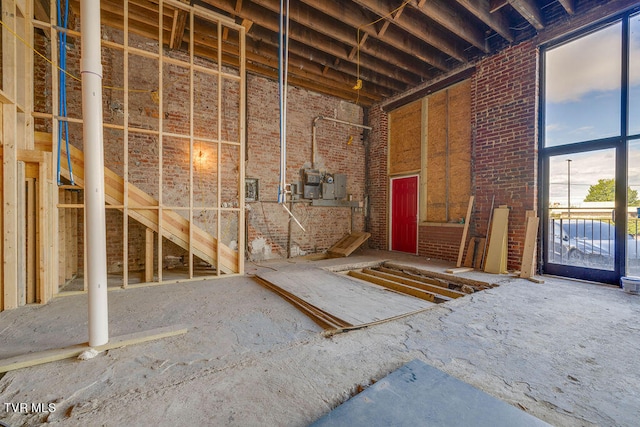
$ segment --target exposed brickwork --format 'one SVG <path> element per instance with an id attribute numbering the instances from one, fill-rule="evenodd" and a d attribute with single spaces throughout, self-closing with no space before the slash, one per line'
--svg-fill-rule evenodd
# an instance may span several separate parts
<path id="1" fill-rule="evenodd" d="M 418 254 L 430 258 L 448 260 L 457 260 L 458 254 L 463 227 L 434 226 L 419 226 L 419 235 Z"/>
<path id="2" fill-rule="evenodd" d="M 388 148 L 388 116 L 380 107 L 374 106 L 368 111 L 368 122 L 373 129 L 369 137 L 367 157 L 368 172 L 367 189 L 369 197 L 369 213 L 367 229 L 372 235 L 368 244 L 373 248 L 384 250 L 389 248 L 388 236 L 387 207 L 389 182 L 387 174 Z"/>
<path id="3" fill-rule="evenodd" d="M 469 236 L 485 236 L 492 198 L 495 195 L 495 206 L 506 204 L 511 208 L 509 223 L 508 256 L 508 269 L 520 268 L 524 239 L 525 212 L 537 207 L 537 141 L 536 126 L 538 54 L 533 42 L 525 42 L 508 48 L 497 54 L 480 61 L 472 78 L 472 113 L 473 151 L 472 155 L 473 187 L 476 198 Z M 371 139 L 369 191 L 371 199 L 371 213 L 369 229 L 372 233 L 371 244 L 384 249 L 388 243 L 386 137 L 386 115 L 374 106 L 369 113 L 369 120 L 376 129 Z M 462 231 L 461 227 L 443 227 L 419 226 L 419 255 L 453 261 L 457 259 Z"/>
<path id="4" fill-rule="evenodd" d="M 508 269 L 520 269 L 525 231 L 525 212 L 537 207 L 537 142 L 536 125 L 538 53 L 533 42 L 525 42 L 509 48 L 480 62 L 472 84 L 472 113 L 474 137 L 474 170 L 476 203 L 474 211 L 473 232 L 485 236 L 492 197 L 495 196 L 495 206 L 506 204 L 510 207 L 508 249 Z"/>
<path id="5" fill-rule="evenodd" d="M 324 251 L 335 243 L 352 228 L 357 231 L 364 229 L 364 215 L 362 209 L 351 209 L 343 207 L 311 207 L 308 201 L 294 202 L 293 213 L 307 231 L 302 231 L 295 222 L 291 222 L 291 238 L 289 242 L 289 217 L 284 208 L 276 203 L 278 192 L 280 152 L 278 102 L 278 87 L 276 82 L 254 75 L 247 75 L 247 151 L 246 176 L 259 179 L 260 202 L 248 203 L 248 254 L 251 259 L 258 259 L 287 256 L 287 249 L 290 243 L 292 255 Z M 298 182 L 300 175 L 300 168 L 311 167 L 312 153 L 312 120 L 319 115 L 349 122 L 362 123 L 363 113 L 361 108 L 351 103 L 291 86 L 288 93 L 287 132 L 287 182 Z M 317 147 L 315 167 L 323 172 L 347 174 L 347 193 L 352 195 L 353 200 L 364 201 L 365 187 L 365 170 L 363 134 L 361 129 L 320 119 L 317 125 Z M 348 144 L 350 135 L 354 139 Z"/>

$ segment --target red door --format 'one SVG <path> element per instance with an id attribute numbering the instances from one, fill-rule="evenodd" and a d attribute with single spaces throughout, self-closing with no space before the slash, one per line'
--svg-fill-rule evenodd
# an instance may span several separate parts
<path id="1" fill-rule="evenodd" d="M 417 254 L 417 227 L 418 205 L 418 176 L 392 179 L 391 184 L 391 249 L 395 251 L 408 252 L 408 253 Z"/>

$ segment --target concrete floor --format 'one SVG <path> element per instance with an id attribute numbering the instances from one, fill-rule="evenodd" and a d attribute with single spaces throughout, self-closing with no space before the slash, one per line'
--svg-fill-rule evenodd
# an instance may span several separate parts
<path id="1" fill-rule="evenodd" d="M 110 335 L 117 336 L 164 326 L 186 325 L 188 334 L 104 352 L 88 362 L 71 359 L 11 372 L 0 377 L 0 420 L 11 426 L 48 424 L 71 425 L 181 425 L 304 426 L 319 418 L 357 391 L 416 357 L 549 423 L 560 426 L 637 426 L 640 419 L 640 336 L 640 296 L 631 295 L 618 288 L 549 278 L 542 285 L 507 276 L 465 272 L 466 276 L 499 282 L 501 286 L 442 304 L 414 316 L 330 337 L 322 336 L 320 327 L 283 300 L 247 277 L 263 269 L 284 269 L 292 260 L 247 265 L 247 276 L 243 277 L 124 290 L 109 291 Z M 0 313 L 0 358 L 87 341 L 86 294 L 55 299 L 49 304 Z M 369 251 L 345 260 L 297 261 L 297 266 L 334 266 L 340 263 L 360 263 L 382 258 L 402 258 L 402 262 L 442 271 L 447 265 L 415 257 Z M 55 413 L 14 412 L 9 404 L 54 403 Z"/>

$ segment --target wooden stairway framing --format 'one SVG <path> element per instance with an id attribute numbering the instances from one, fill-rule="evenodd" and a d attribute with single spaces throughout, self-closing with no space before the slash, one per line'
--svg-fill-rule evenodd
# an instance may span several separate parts
<path id="1" fill-rule="evenodd" d="M 105 203 L 116 206 L 128 206 L 126 210 L 130 218 L 135 220 L 184 249 L 189 251 L 190 245 L 193 255 L 214 266 L 218 266 L 218 249 L 219 253 L 219 270 L 224 273 L 239 273 L 238 260 L 238 252 L 225 245 L 206 231 L 193 224 L 173 210 L 162 209 L 162 227 L 158 225 L 159 211 L 154 209 L 159 205 L 157 200 L 133 184 L 128 183 L 128 199 L 125 204 L 124 195 L 124 179 L 105 166 L 104 170 L 105 180 Z M 76 147 L 69 145 L 75 184 L 84 189 L 84 153 Z M 51 151 L 51 134 L 47 133 L 36 132 L 35 139 L 40 149 Z M 61 162 L 61 175 L 69 179 L 69 173 L 66 162 Z M 66 158 L 67 153 L 63 145 L 62 150 L 62 157 Z M 190 230 L 193 236 L 190 240 Z"/>

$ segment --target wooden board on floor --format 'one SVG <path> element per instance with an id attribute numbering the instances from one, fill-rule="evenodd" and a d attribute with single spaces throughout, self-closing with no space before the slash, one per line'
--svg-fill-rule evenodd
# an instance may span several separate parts
<path id="1" fill-rule="evenodd" d="M 337 257 L 346 257 L 348 256 L 357 249 L 365 242 L 368 240 L 371 234 L 367 232 L 352 232 L 344 237 L 328 250 L 327 252 L 330 256 Z"/>
<path id="2" fill-rule="evenodd" d="M 91 348 L 88 343 L 84 343 L 64 348 L 50 350 L 12 357 L 0 361 L 0 373 L 51 362 L 68 358 L 76 357 Z M 92 347 L 99 352 L 154 340 L 183 334 L 187 333 L 187 329 L 182 327 L 167 327 L 110 338 L 108 343 L 100 346 Z"/>
<path id="3" fill-rule="evenodd" d="M 471 271 L 475 271 L 473 267 L 458 267 L 460 268 L 456 268 L 446 269 L 445 272 L 448 273 L 453 274 L 457 274 Z"/>
<path id="4" fill-rule="evenodd" d="M 316 308 L 332 315 L 351 325 L 360 325 L 375 322 L 429 307 L 431 303 L 412 297 L 391 292 L 375 286 L 357 281 L 343 275 L 316 268 L 306 269 L 291 268 L 280 271 L 274 271 L 257 274 L 257 277 L 267 281 L 274 286 Z"/>

